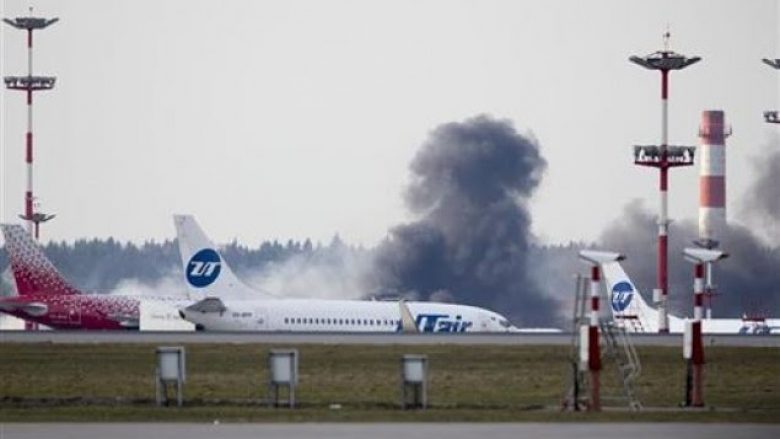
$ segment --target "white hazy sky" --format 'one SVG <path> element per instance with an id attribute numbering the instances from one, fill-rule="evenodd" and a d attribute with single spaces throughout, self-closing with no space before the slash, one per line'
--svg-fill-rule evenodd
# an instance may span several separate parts
<path id="1" fill-rule="evenodd" d="M 547 243 L 594 239 L 631 198 L 642 198 L 653 211 L 657 208 L 657 171 L 633 166 L 630 144 L 660 142 L 659 75 L 627 62 L 629 55 L 645 55 L 662 47 L 661 33 L 671 25 L 673 50 L 704 57 L 701 63 L 671 75 L 670 143 L 695 145 L 701 110 L 722 108 L 735 133 L 728 140 L 729 216 L 739 218 L 739 198 L 751 180 L 751 166 L 777 128 L 763 123 L 762 111 L 778 107 L 779 73 L 760 63 L 761 57 L 778 57 L 778 1 L 656 1 L 324 0 L 294 1 L 92 0 L 48 1 L 34 0 L 35 14 L 62 20 L 35 37 L 35 73 L 57 75 L 56 90 L 35 95 L 36 191 L 44 211 L 57 213 L 57 218 L 43 227 L 44 240 L 113 236 L 126 241 L 173 237 L 172 213 L 194 213 L 215 239 L 255 244 L 264 239 L 310 238 L 327 242 L 337 231 L 347 242 L 372 246 L 385 236 L 390 226 L 409 219 L 401 198 L 411 158 L 434 126 L 484 113 L 513 120 L 518 131 L 536 136 L 550 166 L 531 206 L 534 232 Z M 0 218 L 12 222 L 23 209 L 25 105 L 22 93 L 5 91 L 2 103 Z M 673 219 L 697 216 L 698 168 L 672 171 L 670 209 Z M 2 25 L 2 74 L 26 74 L 25 33 Z M 4 17 L 26 15 L 29 1 L 1 0 Z"/>

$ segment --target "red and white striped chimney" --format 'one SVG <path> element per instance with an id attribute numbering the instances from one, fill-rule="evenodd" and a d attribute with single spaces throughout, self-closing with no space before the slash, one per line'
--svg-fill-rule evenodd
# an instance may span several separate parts
<path id="1" fill-rule="evenodd" d="M 726 192 L 726 159 L 725 140 L 731 133 L 726 130 L 724 112 L 720 110 L 703 110 L 699 133 L 700 141 L 700 196 L 699 219 L 699 235 L 702 240 L 716 241 L 722 239 L 726 221 Z"/>

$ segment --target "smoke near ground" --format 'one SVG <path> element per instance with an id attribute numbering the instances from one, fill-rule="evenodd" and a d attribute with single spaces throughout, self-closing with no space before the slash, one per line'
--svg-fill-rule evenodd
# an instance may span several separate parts
<path id="1" fill-rule="evenodd" d="M 729 257 L 717 264 L 714 273 L 714 281 L 718 293 L 713 302 L 713 317 L 740 317 L 744 314 L 755 315 L 776 315 L 780 305 L 780 247 L 769 245 L 749 229 L 741 225 L 732 223 L 727 228 L 720 247 L 729 253 Z M 641 202 L 635 201 L 625 207 L 620 218 L 615 220 L 603 233 L 599 241 L 602 247 L 619 251 L 627 256 L 624 266 L 649 303 L 656 283 L 656 260 L 657 254 L 655 217 Z M 683 248 L 693 246 L 692 241 L 698 237 L 698 227 L 690 220 L 671 223 L 669 235 L 669 281 L 671 309 L 675 315 L 688 316 L 692 314 L 692 289 L 693 265 L 682 258 Z"/>
<path id="2" fill-rule="evenodd" d="M 114 288 L 107 292 L 108 294 L 115 295 L 135 297 L 158 297 L 163 296 L 171 298 L 179 298 L 183 299 L 192 297 L 191 293 L 187 286 L 183 280 L 183 276 L 180 272 L 172 270 L 172 271 L 155 280 L 142 281 L 137 278 L 125 278 L 118 282 Z"/>
<path id="3" fill-rule="evenodd" d="M 295 298 L 342 299 L 359 299 L 369 295 L 365 283 L 365 277 L 372 267 L 371 263 L 370 252 L 366 250 L 347 246 L 336 236 L 329 246 L 315 250 L 306 250 L 294 253 L 283 260 L 270 261 L 263 265 L 239 274 L 252 287 L 278 297 Z"/>
<path id="4" fill-rule="evenodd" d="M 546 297 L 528 273 L 528 257 L 531 218 L 526 204 L 539 184 L 546 166 L 535 141 L 518 133 L 510 122 L 485 116 L 478 116 L 460 123 L 448 123 L 435 128 L 410 164 L 411 182 L 405 194 L 405 203 L 417 220 L 392 228 L 386 241 L 377 248 L 374 283 L 387 290 L 416 296 L 422 299 L 443 299 L 490 308 L 506 315 L 520 326 L 549 326 L 555 318 L 554 301 Z"/>

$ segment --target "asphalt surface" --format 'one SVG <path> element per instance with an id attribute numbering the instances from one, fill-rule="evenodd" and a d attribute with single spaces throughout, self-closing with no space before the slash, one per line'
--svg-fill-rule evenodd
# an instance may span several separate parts
<path id="1" fill-rule="evenodd" d="M 682 438 L 730 439 L 773 438 L 780 437 L 780 426 L 747 424 L 635 423 L 532 423 L 514 424 L 510 423 L 492 424 L 431 423 L 325 424 L 304 423 L 299 424 L 211 424 L 169 423 L 113 423 L 109 424 L 59 423 L 25 424 L 0 424 L 0 439 L 95 439 L 99 438 L 128 439 L 132 438 L 187 439 L 239 438 L 290 439 L 326 438 L 343 439 L 388 438 L 397 437 L 407 439 L 455 439 L 548 438 L 606 439 Z"/>
<path id="2" fill-rule="evenodd" d="M 217 343 L 244 344 L 249 343 L 272 344 L 352 344 L 407 345 L 452 344 L 463 345 L 569 345 L 572 341 L 572 335 L 564 333 L 558 334 L 368 334 L 322 333 L 270 333 L 248 332 L 146 332 L 102 331 L 0 331 L 0 343 L 60 343 L 64 344 L 85 343 Z M 704 335 L 705 346 L 733 346 L 780 347 L 780 335 Z M 632 334 L 632 339 L 636 345 L 669 346 L 682 346 L 682 335 Z"/>

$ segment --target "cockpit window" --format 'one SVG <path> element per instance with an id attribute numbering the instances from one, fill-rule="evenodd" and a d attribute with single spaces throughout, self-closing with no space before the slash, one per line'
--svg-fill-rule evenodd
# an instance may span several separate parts
<path id="1" fill-rule="evenodd" d="M 502 327 L 507 328 L 508 328 L 512 325 L 507 321 L 508 320 L 502 319 L 500 321 L 499 319 L 499 323 Z"/>

